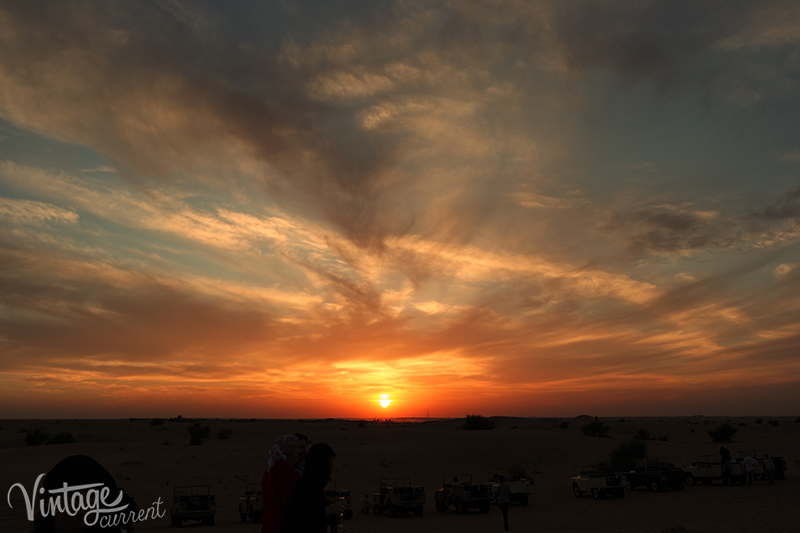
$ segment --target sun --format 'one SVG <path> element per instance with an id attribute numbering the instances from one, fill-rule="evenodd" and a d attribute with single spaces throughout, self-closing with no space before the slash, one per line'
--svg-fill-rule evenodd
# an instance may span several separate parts
<path id="1" fill-rule="evenodd" d="M 383 409 L 388 408 L 392 401 L 392 400 L 388 398 L 388 394 L 383 394 L 382 393 L 380 401 L 379 399 L 378 401 Z"/>

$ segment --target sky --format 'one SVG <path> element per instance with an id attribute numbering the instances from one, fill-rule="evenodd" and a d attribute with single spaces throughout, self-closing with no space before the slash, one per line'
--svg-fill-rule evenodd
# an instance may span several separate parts
<path id="1" fill-rule="evenodd" d="M 59 418 L 198 416 L 263 418 L 644 415 L 800 415 L 800 3 L 793 1 L 490 1 L 50 2 L 0 1 L 0 418 Z"/>

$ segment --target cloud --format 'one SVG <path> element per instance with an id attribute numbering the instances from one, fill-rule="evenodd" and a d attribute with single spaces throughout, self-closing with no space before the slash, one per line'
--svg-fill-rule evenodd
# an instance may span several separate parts
<path id="1" fill-rule="evenodd" d="M 79 218 L 78 214 L 58 207 L 50 204 L 31 200 L 27 200 L 0 198 L 0 219 L 4 219 L 7 224 L 38 224 L 46 222 L 51 222 L 64 224 L 75 223 Z"/>
<path id="2" fill-rule="evenodd" d="M 410 396 L 416 388 L 444 395 L 470 389 L 483 401 L 494 397 L 494 383 L 511 383 L 530 399 L 606 386 L 639 395 L 644 379 L 661 392 L 707 386 L 718 377 L 745 383 L 759 347 L 768 348 L 771 362 L 753 372 L 768 380 L 789 360 L 796 318 L 798 194 L 786 169 L 796 148 L 784 118 L 791 115 L 797 48 L 791 3 L 625 2 L 507 2 L 345 4 L 274 3 L 256 6 L 88 2 L 16 3 L 0 6 L 0 117 L 7 121 L 0 144 L 0 261 L 0 336 L 5 374 L 47 384 L 62 371 L 103 396 L 154 394 L 160 399 L 216 390 L 276 404 L 275 389 L 302 402 L 314 394 L 343 399 L 392 386 Z M 763 201 L 746 185 L 763 182 L 783 196 Z"/>

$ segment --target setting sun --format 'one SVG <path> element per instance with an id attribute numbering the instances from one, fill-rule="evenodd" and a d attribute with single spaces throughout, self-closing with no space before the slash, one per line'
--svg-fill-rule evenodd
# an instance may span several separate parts
<path id="1" fill-rule="evenodd" d="M 391 403 L 392 400 L 388 398 L 388 394 L 382 394 L 380 400 L 378 400 L 382 408 L 388 408 Z"/>

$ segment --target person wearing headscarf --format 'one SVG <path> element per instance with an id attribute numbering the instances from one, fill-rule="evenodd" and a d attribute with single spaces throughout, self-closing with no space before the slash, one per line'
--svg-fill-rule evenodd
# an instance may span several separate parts
<path id="1" fill-rule="evenodd" d="M 262 478 L 263 516 L 262 533 L 282 533 L 291 494 L 293 488 L 300 477 L 294 466 L 298 458 L 298 447 L 299 439 L 293 435 L 281 435 L 275 442 L 272 448 L 268 466 Z"/>
<path id="2" fill-rule="evenodd" d="M 306 462 L 303 475 L 292 490 L 286 521 L 285 533 L 326 533 L 329 517 L 336 517 L 342 513 L 342 505 L 337 501 L 332 503 L 326 498 L 324 489 L 331 478 L 332 469 L 336 455 L 329 445 L 322 443 L 318 443 L 311 446 L 306 457 Z"/>

